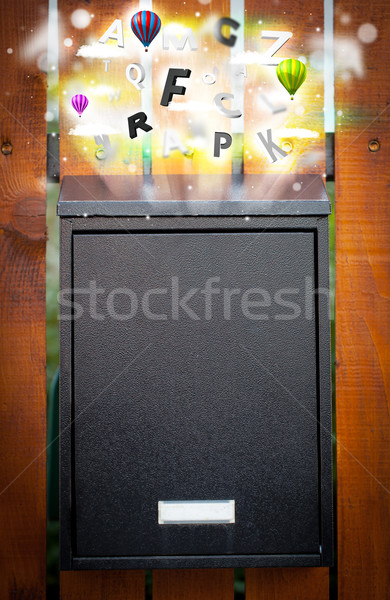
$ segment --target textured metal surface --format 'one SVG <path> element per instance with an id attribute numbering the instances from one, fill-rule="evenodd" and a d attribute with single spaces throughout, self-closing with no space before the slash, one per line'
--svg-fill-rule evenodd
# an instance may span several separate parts
<path id="1" fill-rule="evenodd" d="M 305 319 L 304 309 L 298 319 L 287 320 L 293 311 L 277 304 L 251 312 L 264 314 L 264 320 L 248 320 L 241 308 L 242 293 L 253 288 L 262 288 L 273 298 L 280 288 L 300 289 L 293 299 L 303 308 L 306 276 L 314 280 L 314 236 L 310 233 L 216 233 L 120 234 L 74 235 L 74 288 L 87 289 L 91 280 L 104 291 L 97 299 L 98 320 L 88 314 L 89 295 L 75 293 L 75 300 L 85 313 L 74 326 L 75 396 L 75 463 L 77 552 L 79 556 L 253 553 L 310 553 L 319 552 L 315 320 Z M 203 500 L 233 498 L 236 503 L 236 525 L 160 527 L 157 518 L 157 500 Z M 230 319 L 224 318 L 222 293 L 213 299 L 214 310 L 206 321 L 205 296 L 200 292 L 209 277 L 219 277 L 216 287 L 242 291 L 231 303 Z M 107 316 L 108 293 L 121 288 L 129 289 L 138 296 L 139 309 L 132 319 L 121 320 L 131 309 L 128 295 L 118 294 L 114 305 L 118 320 Z M 187 304 L 189 315 L 180 307 L 172 319 L 172 296 L 176 293 L 172 277 L 177 277 L 178 296 L 182 297 L 191 290 L 198 290 Z M 167 293 L 153 296 L 150 301 L 151 318 L 146 318 L 141 309 L 141 299 L 148 290 L 167 288 Z"/>
<path id="2" fill-rule="evenodd" d="M 319 554 L 285 555 L 281 554 L 269 555 L 249 555 L 225 555 L 215 556 L 211 555 L 199 556 L 176 556 L 166 557 L 162 556 L 146 557 L 125 557 L 73 558 L 72 567 L 79 570 L 102 569 L 158 569 L 181 568 L 185 569 L 198 568 L 244 568 L 267 567 L 321 567 L 321 558 Z"/>
<path id="3" fill-rule="evenodd" d="M 253 217 L 249 221 L 236 217 L 189 217 L 183 218 L 61 219 L 61 288 L 76 286 L 75 300 L 83 309 L 83 316 L 73 323 L 61 321 L 61 380 L 62 428 L 68 427 L 62 437 L 61 565 L 63 569 L 265 566 L 315 566 L 332 562 L 330 349 L 327 299 L 322 295 L 305 307 L 305 278 L 309 276 L 316 288 L 328 285 L 327 217 Z M 89 317 L 89 297 L 79 291 L 93 281 L 106 292 L 97 295 L 97 314 L 104 315 L 110 290 L 129 287 L 141 298 L 145 290 L 172 286 L 172 277 L 179 277 L 180 296 L 191 288 L 202 288 L 209 277 L 221 277 L 214 287 L 233 289 L 265 288 L 271 295 L 271 306 L 252 310 L 268 313 L 268 319 L 248 320 L 233 297 L 230 319 L 224 319 L 222 305 L 213 296 L 213 318 L 204 319 L 204 295 L 196 293 L 187 305 L 202 318 L 194 320 L 181 313 L 178 319 L 154 320 L 145 318 L 140 310 L 131 320 Z M 226 498 L 236 500 L 236 523 L 226 525 L 158 526 L 157 505 L 159 500 L 205 500 Z M 303 307 L 299 317 L 290 321 L 276 316 L 292 314 L 292 307 L 276 305 L 273 299 L 280 288 L 300 291 L 282 297 Z M 168 295 L 160 294 L 149 301 L 154 314 L 169 313 Z M 116 297 L 115 308 L 119 312 L 130 309 L 126 295 Z M 308 309 L 314 311 L 312 320 L 305 317 Z M 72 417 L 76 419 L 70 436 Z"/>
<path id="4" fill-rule="evenodd" d="M 60 216 L 137 216 L 152 215 L 156 216 L 221 215 L 311 215 L 330 214 L 330 204 L 320 175 L 209 175 L 205 176 L 171 175 L 126 177 L 110 176 L 102 178 L 90 176 L 64 177 L 57 211 Z"/>

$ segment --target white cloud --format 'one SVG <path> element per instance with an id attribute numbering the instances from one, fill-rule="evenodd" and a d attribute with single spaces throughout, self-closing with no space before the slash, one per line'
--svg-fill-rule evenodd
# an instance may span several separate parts
<path id="1" fill-rule="evenodd" d="M 336 37 L 332 40 L 325 40 L 325 45 L 322 37 L 313 37 L 309 38 L 309 45 L 312 50 L 310 57 L 310 65 L 317 69 L 322 68 L 322 64 L 324 57 L 324 53 L 334 57 L 335 70 L 336 74 L 344 73 L 348 73 L 362 79 L 365 72 L 362 47 L 358 40 L 351 37 Z"/>
<path id="2" fill-rule="evenodd" d="M 100 135 L 109 135 L 122 134 L 123 132 L 108 125 L 101 122 L 94 123 L 89 123 L 78 124 L 76 127 L 69 129 L 69 135 L 80 136 L 84 137 Z"/>
<path id="3" fill-rule="evenodd" d="M 264 55 L 256 51 L 247 51 L 239 53 L 230 59 L 230 64 L 261 64 L 264 59 Z"/>
<path id="4" fill-rule="evenodd" d="M 92 93 L 94 97 L 101 96 L 105 96 L 109 97 L 114 96 L 121 93 L 120 87 L 116 88 L 113 87 L 109 85 L 105 85 L 101 84 L 99 85 L 95 85 L 91 91 L 90 93 Z"/>
<path id="5" fill-rule="evenodd" d="M 76 55 L 81 57 L 88 58 L 99 58 L 104 59 L 109 58 L 126 57 L 125 49 L 109 44 L 103 44 L 99 42 L 95 42 L 94 44 L 90 45 L 84 45 L 79 48 Z"/>
<path id="6" fill-rule="evenodd" d="M 320 134 L 316 131 L 300 128 L 279 128 L 276 133 L 277 137 L 284 138 L 289 138 L 293 137 L 298 138 L 318 138 Z"/>
<path id="7" fill-rule="evenodd" d="M 184 102 L 173 102 L 173 101 L 169 103 L 168 108 L 171 111 L 181 112 L 184 111 L 194 112 L 198 112 L 202 111 L 202 112 L 214 110 L 214 106 L 210 104 L 203 102 L 194 101 Z"/>

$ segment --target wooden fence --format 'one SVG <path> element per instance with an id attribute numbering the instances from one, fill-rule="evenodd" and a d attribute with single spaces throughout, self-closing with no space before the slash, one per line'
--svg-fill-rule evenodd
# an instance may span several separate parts
<path id="1" fill-rule="evenodd" d="M 384 600 L 390 592 L 388 560 L 390 555 L 389 514 L 390 467 L 389 364 L 390 227 L 389 176 L 386 153 L 389 148 L 390 82 L 388 75 L 390 6 L 387 0 L 374 0 L 370 4 L 361 0 L 335 0 L 335 39 L 337 56 L 363 52 L 359 73 L 337 64 L 335 152 L 336 174 L 336 265 L 337 479 L 337 552 L 338 596 L 340 600 Z M 45 313 L 45 252 L 46 90 L 44 74 L 37 68 L 37 36 L 45 52 L 47 2 L 40 0 L 14 0 L 1 6 L 0 95 L 1 172 L 0 177 L 0 325 L 1 329 L 0 368 L 0 446 L 2 465 L 0 472 L 0 599 L 37 600 L 45 597 L 46 458 Z M 247 569 L 246 574 L 246 600 L 326 600 L 329 596 L 329 569 Z M 159 571 L 153 572 L 153 600 L 233 600 L 233 569 L 207 570 Z M 137 600 L 145 597 L 143 571 L 100 572 L 61 572 L 61 600 Z M 287 27 L 296 28 L 304 38 L 323 26 L 323 0 L 277 2 L 246 1 L 247 16 L 257 14 L 272 28 L 278 8 Z M 104 27 L 123 14 L 123 4 L 116 0 L 111 2 L 58 0 L 61 23 L 69 25 L 70 14 L 77 8 L 87 8 Z M 66 172 L 79 173 L 93 172 L 69 141 L 66 112 L 61 120 L 61 158 L 66 157 Z M 74 63 L 63 55 L 60 74 L 60 95 Z M 320 136 L 315 149 L 318 153 L 317 172 L 324 171 L 324 135 Z M 213 0 L 213 8 L 228 16 L 231 7 L 226 0 Z M 132 158 L 137 173 L 142 167 L 144 149 L 139 146 Z M 163 16 L 176 12 L 177 1 L 160 3 Z M 209 11 L 206 2 L 187 2 L 193 10 Z M 80 43 L 81 30 L 73 29 L 73 44 Z M 245 95 L 246 115 L 253 110 L 250 97 Z M 249 172 L 257 169 L 245 158 L 243 167 Z M 178 168 L 188 168 L 183 158 Z M 162 162 L 155 156 L 156 170 Z"/>

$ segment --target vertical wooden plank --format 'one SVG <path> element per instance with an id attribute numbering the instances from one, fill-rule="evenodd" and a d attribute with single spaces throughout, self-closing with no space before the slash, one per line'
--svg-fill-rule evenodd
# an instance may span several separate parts
<path id="1" fill-rule="evenodd" d="M 323 174 L 325 170 L 325 137 L 323 125 L 323 4 L 322 0 L 314 0 L 310 3 L 293 1 L 283 6 L 278 2 L 265 1 L 261 5 L 255 0 L 245 0 L 245 50 L 262 53 L 273 41 L 261 38 L 261 30 L 291 31 L 294 35 L 275 55 L 287 58 L 299 58 L 303 56 L 307 61 L 308 74 L 307 79 L 292 101 L 277 80 L 276 67 L 248 64 L 248 79 L 245 85 L 245 100 L 244 169 L 246 173 L 275 172 L 279 173 L 292 172 L 302 173 L 306 172 Z M 281 569 L 246 569 L 246 600 L 281 600 L 326 600 L 329 596 L 329 569 Z M 284 142 L 288 142 L 293 147 L 286 157 L 271 164 L 267 156 L 256 138 L 256 132 L 272 129 L 274 140 L 285 149 Z M 264 95 L 273 107 L 286 107 L 284 111 L 272 113 L 272 109 L 263 101 Z"/>
<path id="2" fill-rule="evenodd" d="M 173 97 L 175 102 L 187 102 L 202 103 L 212 105 L 215 94 L 225 91 L 230 92 L 229 69 L 230 49 L 217 41 L 213 33 L 213 27 L 218 18 L 230 15 L 230 3 L 226 0 L 213 0 L 209 2 L 179 4 L 172 0 L 168 2 L 153 2 L 153 10 L 157 11 L 165 25 L 181 28 L 189 27 L 193 29 L 199 48 L 196 52 L 187 51 L 177 52 L 173 50 L 159 53 L 153 63 L 153 117 L 158 126 L 157 130 L 159 138 L 153 142 L 152 163 L 152 172 L 165 173 L 231 173 L 231 160 L 230 151 L 223 153 L 220 158 L 213 158 L 213 139 L 214 131 L 231 131 L 231 120 L 214 112 L 207 113 L 200 108 L 196 111 L 173 112 L 159 105 L 169 67 L 190 68 L 192 72 L 190 81 L 180 80 L 178 84 L 184 84 L 188 88 L 183 99 L 178 96 Z M 234 598 L 234 569 L 195 569 L 192 570 L 153 571 L 153 600 L 228 600 Z M 176 152 L 167 159 L 162 156 L 163 133 L 168 128 L 176 129 L 184 142 L 193 139 L 194 155 L 189 159 Z M 212 73 L 217 69 L 217 80 L 215 85 L 205 85 L 201 77 L 206 73 Z M 203 147 L 196 143 L 197 137 L 204 143 Z"/>
<path id="3" fill-rule="evenodd" d="M 322 568 L 269 568 L 265 569 L 247 569 L 245 579 L 246 595 L 246 599 L 255 600 L 327 600 L 329 596 L 328 590 L 329 584 L 328 569 Z"/>
<path id="4" fill-rule="evenodd" d="M 180 10 L 177 2 L 153 2 L 153 10 L 157 11 L 165 25 L 180 29 L 191 27 L 194 32 L 199 49 L 194 52 L 187 50 L 180 52 L 173 50 L 155 53 L 153 64 L 153 120 L 157 125 L 152 150 L 152 172 L 157 173 L 231 173 L 231 160 L 230 151 L 223 153 L 220 158 L 213 158 L 213 141 L 214 131 L 222 131 L 231 132 L 231 120 L 219 115 L 215 112 L 206 112 L 202 109 L 174 112 L 159 105 L 169 67 L 191 68 L 191 80 L 178 80 L 187 87 L 186 94 L 182 100 L 179 95 L 174 97 L 175 103 L 196 103 L 212 106 L 215 94 L 224 91 L 230 92 L 229 69 L 230 49 L 217 41 L 213 34 L 213 26 L 219 17 L 230 15 L 230 3 L 226 0 L 213 0 L 209 2 L 180 4 Z M 153 600 L 234 600 L 234 569 L 195 569 L 189 570 L 153 571 Z M 163 158 L 163 136 L 166 129 L 174 129 L 185 143 L 194 151 L 190 159 L 177 151 L 167 158 Z M 217 80 L 215 85 L 205 85 L 201 77 L 206 73 L 212 73 L 217 70 Z"/>
<path id="5" fill-rule="evenodd" d="M 129 139 L 127 129 L 127 116 L 142 110 L 146 102 L 154 103 L 157 117 L 152 120 L 154 141 L 149 144 L 153 157 L 152 172 L 229 172 L 231 168 L 229 154 L 217 164 L 213 164 L 212 147 L 207 147 L 203 153 L 197 153 L 191 158 L 185 158 L 176 151 L 172 161 L 161 156 L 163 130 L 169 126 L 179 131 L 186 143 L 189 127 L 181 127 L 188 117 L 185 113 L 173 113 L 164 108 L 165 113 L 159 122 L 159 104 L 169 66 L 180 67 L 183 60 L 190 59 L 189 67 L 197 66 L 193 74 L 194 100 L 201 100 L 199 88 L 211 98 L 219 91 L 228 91 L 225 87 L 207 86 L 194 80 L 218 65 L 221 54 L 229 58 L 229 49 L 217 43 L 209 31 L 205 38 L 210 47 L 205 53 L 203 42 L 198 52 L 177 52 L 173 50 L 163 53 L 160 37 L 154 42 L 146 59 L 142 46 L 130 30 L 130 17 L 138 9 L 152 9 L 160 15 L 164 26 L 176 19 L 186 26 L 192 26 L 197 37 L 207 21 L 212 22 L 222 15 L 228 16 L 230 8 L 228 0 L 215 0 L 212 7 L 200 4 L 195 8 L 192 3 L 182 4 L 179 16 L 177 2 L 133 3 L 130 7 L 116 0 L 106 4 L 93 0 L 84 8 L 92 15 L 90 25 L 80 30 L 72 26 L 71 14 L 80 7 L 78 0 L 59 0 L 60 26 L 60 158 L 62 174 L 94 174 L 102 176 L 106 174 L 129 174 L 142 173 L 148 147 L 143 134 L 133 141 Z M 164 576 L 154 578 L 153 586 L 155 598 L 168 598 L 169 590 L 182 590 L 182 598 L 233 599 L 234 571 L 230 569 L 218 570 L 173 571 L 169 572 L 169 583 L 165 582 Z M 113 575 L 108 572 L 61 573 L 61 599 L 66 600 L 88 597 L 110 599 L 139 598 L 139 572 L 121 572 L 121 581 L 126 581 L 126 585 L 115 587 Z M 99 126 L 95 131 L 85 128 L 85 135 L 69 134 L 81 123 L 92 123 L 91 117 L 79 119 L 69 103 L 74 93 L 83 93 L 88 96 L 98 125 L 118 125 L 116 117 L 120 113 L 122 120 L 118 134 L 110 135 L 111 144 L 116 148 L 112 160 L 98 160 L 95 155 L 97 147 L 92 135 L 100 135 Z M 110 40 L 105 46 L 115 49 L 106 73 L 102 59 L 76 56 L 82 46 L 93 46 L 115 18 L 123 20 L 125 50 L 116 57 L 116 42 Z M 145 82 L 145 91 L 139 92 L 125 78 L 125 66 L 132 62 L 141 63 L 148 67 Z M 106 87 L 121 91 L 119 100 L 109 100 Z M 153 69 L 153 89 L 150 89 L 149 71 Z M 215 114 L 217 122 L 230 121 Z M 72 39 L 69 47 L 63 43 L 66 38 Z M 196 11 L 201 14 L 201 18 L 195 16 Z M 168 63 L 163 55 L 169 55 Z M 206 59 L 210 53 L 211 61 Z"/>
<path id="6" fill-rule="evenodd" d="M 231 173 L 231 151 L 221 152 L 221 156 L 217 158 L 213 156 L 215 131 L 231 132 L 231 119 L 219 114 L 214 108 L 213 99 L 217 93 L 231 91 L 229 74 L 230 48 L 218 42 L 214 34 L 214 25 L 221 16 L 229 17 L 230 13 L 230 2 L 226 0 L 213 0 L 204 4 L 189 2 L 181 5 L 179 11 L 177 2 L 153 2 L 153 10 L 157 11 L 164 25 L 179 36 L 188 27 L 192 28 L 198 47 L 198 51 L 190 51 L 188 44 L 183 51 L 176 51 L 172 44 L 165 51 L 161 49 L 160 41 L 152 51 L 153 79 L 153 125 L 155 129 L 152 141 L 152 169 L 154 173 L 164 174 L 191 173 Z M 191 70 L 191 78 L 178 80 L 178 84 L 187 87 L 184 97 L 175 94 L 170 107 L 161 106 L 160 102 L 168 72 L 171 67 Z M 167 130 L 174 130 L 180 137 L 183 143 L 190 151 L 190 157 L 186 157 L 178 150 L 174 151 L 167 157 L 163 157 L 163 145 L 164 135 Z M 204 84 L 203 76 L 208 73 L 216 73 L 216 83 L 211 85 Z M 172 110 L 173 105 L 177 110 Z"/>
<path id="7" fill-rule="evenodd" d="M 144 600 L 145 596 L 145 579 L 143 571 L 134 571 L 130 572 L 114 570 L 115 571 L 93 571 L 71 572 L 61 572 L 60 577 L 60 600 L 107 600 L 111 598 L 118 600 L 124 599 L 129 600 Z"/>
<path id="8" fill-rule="evenodd" d="M 182 570 L 155 570 L 153 573 L 153 600 L 233 600 L 234 596 L 234 569 L 184 569 Z"/>
<path id="9" fill-rule="evenodd" d="M 46 77 L 38 65 L 43 65 L 47 42 L 47 2 L 43 0 L 16 0 L 2 6 L 0 25 L 0 76 L 2 83 L 0 105 L 0 131 L 2 150 L 0 157 L 0 260 L 1 266 L 0 289 L 0 362 L 1 366 L 0 389 L 0 539 L 0 597 L 5 599 L 28 598 L 41 599 L 45 598 L 46 482 L 46 454 L 45 307 L 45 196 L 46 174 Z"/>
<path id="10" fill-rule="evenodd" d="M 337 0 L 335 5 L 336 107 L 336 362 L 338 493 L 338 576 L 339 600 L 361 598 L 377 600 L 388 597 L 390 586 L 389 558 L 390 554 L 390 421 L 389 414 L 390 354 L 389 350 L 390 328 L 390 207 L 388 193 L 388 162 L 390 123 L 390 83 L 388 71 L 389 56 L 390 4 L 385 0 L 375 0 L 370 4 L 348 0 Z"/>
<path id="11" fill-rule="evenodd" d="M 129 15 L 133 13 L 133 8 L 117 1 L 108 3 L 93 1 L 80 8 L 79 0 L 59 0 L 58 7 L 60 18 L 59 37 L 60 59 L 59 82 L 60 108 L 60 155 L 61 175 L 95 174 L 102 176 L 106 174 L 130 174 L 142 173 L 142 141 L 137 140 L 130 146 L 129 138 L 123 140 L 120 134 L 109 134 L 113 155 L 101 160 L 95 153 L 102 144 L 97 143 L 93 136 L 101 136 L 112 130 L 117 132 L 118 110 L 123 118 L 125 134 L 127 126 L 126 116 L 140 109 L 138 105 L 140 93 L 127 80 L 125 74 L 127 65 L 132 62 L 139 62 L 140 50 L 128 55 L 125 50 L 121 52 L 114 41 L 107 43 L 110 50 L 106 58 L 111 61 L 106 72 L 102 57 L 91 49 L 115 19 L 122 19 L 124 23 L 125 46 L 128 46 L 129 37 L 133 35 L 129 28 Z M 78 600 L 93 598 L 97 600 L 123 599 L 143 600 L 145 596 L 144 571 L 83 571 L 79 572 L 60 572 L 60 596 L 62 600 Z M 71 96 L 80 92 L 88 96 L 90 114 L 83 119 L 78 117 L 71 105 Z M 84 28 L 75 27 L 71 17 L 74 11 L 83 7 L 90 16 L 90 23 Z M 88 47 L 93 56 L 77 56 L 78 51 L 83 47 Z M 71 45 L 64 45 L 65 38 L 71 40 Z M 97 48 L 104 52 L 105 46 L 99 44 Z"/>
<path id="12" fill-rule="evenodd" d="M 124 3 L 117 0 L 108 3 L 92 0 L 81 7 L 79 0 L 58 0 L 59 22 L 59 95 L 60 117 L 60 163 L 61 175 L 114 174 L 132 175 L 142 173 L 142 135 L 134 140 L 129 139 L 127 117 L 141 110 L 141 93 L 126 78 L 126 68 L 130 63 L 142 63 L 143 48 L 140 43 L 136 44 L 130 25 L 130 18 L 137 9 L 137 5 Z M 121 19 L 123 24 L 124 48 L 120 48 L 115 40 L 108 40 L 106 44 L 99 44 L 98 41 L 115 19 Z M 70 101 L 74 94 L 84 94 L 90 102 L 80 118 Z M 71 16 L 79 9 L 84 10 L 88 24 L 84 27 L 78 26 L 77 17 Z M 105 141 L 103 137 L 108 135 L 110 146 Z"/>

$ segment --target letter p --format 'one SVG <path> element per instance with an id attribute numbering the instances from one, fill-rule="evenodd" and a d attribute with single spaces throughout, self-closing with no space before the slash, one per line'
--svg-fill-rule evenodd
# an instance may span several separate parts
<path id="1" fill-rule="evenodd" d="M 214 157 L 220 157 L 220 150 L 223 149 L 228 149 L 232 144 L 232 137 L 229 133 L 223 132 L 215 132 L 214 145 Z M 222 138 L 224 141 L 221 143 Z"/>

